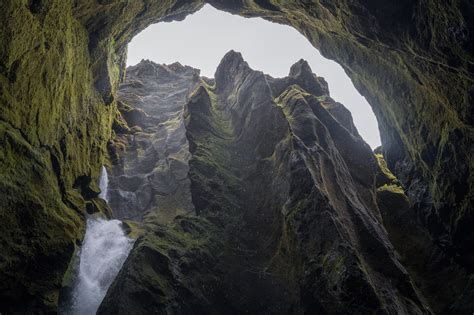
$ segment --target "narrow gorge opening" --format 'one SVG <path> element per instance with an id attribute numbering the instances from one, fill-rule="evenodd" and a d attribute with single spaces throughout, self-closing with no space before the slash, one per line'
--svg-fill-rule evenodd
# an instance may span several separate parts
<path id="1" fill-rule="evenodd" d="M 474 7 L 470 1 L 376 1 L 346 0 L 336 1 L 222 0 L 120 1 L 116 0 L 34 1 L 5 0 L 0 3 L 0 94 L 0 221 L 0 314 L 56 313 L 69 292 L 81 298 L 79 312 L 106 314 L 190 313 L 367 314 L 472 314 L 474 308 L 473 151 L 473 61 Z M 211 9 L 206 4 L 242 17 L 256 17 L 295 28 L 325 56 L 341 65 L 359 92 L 367 98 L 378 120 L 383 146 L 374 152 L 379 140 L 376 124 L 358 120 L 363 107 L 352 110 L 356 123 L 341 102 L 350 107 L 355 101 L 338 96 L 337 82 L 323 69 L 324 61 L 311 62 L 316 50 L 308 45 L 308 58 L 290 38 L 282 36 L 276 46 L 266 45 L 266 39 L 285 34 L 290 29 L 269 30 L 265 39 L 257 40 L 257 27 L 251 29 L 248 42 L 264 59 L 232 44 L 211 59 L 220 61 L 213 79 L 215 64 L 207 72 L 203 57 L 187 61 L 176 50 L 168 60 L 140 55 L 125 74 L 127 45 L 152 23 L 158 28 L 185 24 Z M 173 39 L 188 42 L 180 48 L 194 58 L 201 49 L 219 46 L 204 40 L 217 38 L 211 31 L 218 29 L 231 41 L 260 19 L 245 20 L 233 33 L 225 25 L 242 19 L 218 13 L 223 17 L 208 30 L 196 27 L 191 38 L 179 35 Z M 289 51 L 297 54 L 290 63 L 276 66 L 285 73 L 275 73 L 265 66 Z M 105 172 L 99 173 L 104 164 L 111 178 L 105 190 Z M 159 29 L 148 40 L 164 42 Z M 201 55 L 210 58 L 215 48 Z M 331 96 L 323 76 L 328 78 Z"/>
<path id="2" fill-rule="evenodd" d="M 314 73 L 327 80 L 332 98 L 346 106 L 352 114 L 354 123 L 364 140 L 374 149 L 381 144 L 377 121 L 372 109 L 365 98 L 359 94 L 352 82 L 339 64 L 322 56 L 301 33 L 294 28 L 289 26 L 270 22 L 260 18 L 246 18 L 218 10 L 208 4 L 199 10 L 181 21 L 154 24 L 137 34 L 128 45 L 127 66 L 134 66 L 144 59 L 160 64 L 171 64 L 177 62 L 200 70 L 200 75 L 210 78 L 214 78 L 214 73 L 221 59 L 228 51 L 233 50 L 242 53 L 245 60 L 254 69 L 276 78 L 287 76 L 290 68 L 296 61 L 303 59 L 307 61 Z"/>
<path id="3" fill-rule="evenodd" d="M 340 66 L 322 57 L 306 39 L 292 28 L 260 20 L 243 19 L 207 6 L 182 22 L 152 25 L 134 38 L 129 45 L 126 76 L 118 91 L 118 107 L 120 114 L 113 126 L 114 134 L 110 149 L 110 187 L 107 169 L 102 167 L 100 182 L 101 198 L 109 203 L 115 219 L 110 221 L 92 217 L 87 220 L 84 244 L 78 254 L 78 266 L 69 309 L 64 313 L 83 314 L 95 312 L 129 252 L 132 240 L 120 234 L 120 219 L 142 226 L 152 224 L 173 224 L 176 218 L 204 211 L 213 213 L 216 207 L 233 207 L 226 215 L 243 221 L 247 228 L 231 228 L 225 232 L 231 235 L 246 234 L 242 239 L 228 241 L 237 248 L 226 254 L 234 263 L 222 263 L 239 277 L 227 279 L 236 282 L 236 286 L 250 290 L 245 306 L 233 305 L 237 309 L 243 307 L 250 311 L 266 311 L 269 301 L 256 302 L 256 296 L 275 301 L 283 293 L 279 287 L 265 297 L 257 290 L 268 290 L 274 281 L 284 282 L 289 281 L 281 271 L 273 270 L 268 255 L 276 255 L 281 239 L 272 235 L 283 228 L 280 210 L 266 200 L 266 190 L 275 189 L 272 166 L 260 165 L 266 172 L 255 169 L 251 172 L 240 170 L 264 159 L 281 159 L 289 153 L 275 147 L 288 145 L 284 139 L 285 121 L 291 125 L 298 115 L 286 110 L 295 95 L 305 96 L 307 92 L 317 99 L 320 107 L 340 125 L 363 146 L 357 128 L 373 148 L 381 144 L 375 117 L 368 103 L 357 91 Z M 318 146 L 318 133 L 313 134 L 298 124 L 290 127 L 289 138 L 294 132 L 305 147 Z M 238 94 L 241 88 L 254 95 L 242 104 L 223 90 L 229 89 Z M 222 202 L 219 194 L 203 197 L 199 191 L 202 187 L 221 190 L 225 198 L 236 199 Z M 207 121 L 214 131 L 202 139 L 196 140 L 207 128 L 200 125 L 200 120 Z M 225 170 L 216 177 L 209 174 L 209 166 L 220 164 Z M 349 104 L 355 116 L 354 123 L 349 111 L 330 97 L 328 82 L 332 97 Z M 244 194 L 232 185 L 245 187 L 244 180 L 254 186 Z M 205 154 L 195 147 L 201 146 L 200 140 L 210 141 Z M 193 101 L 210 107 L 194 112 Z M 280 259 L 291 269 L 291 262 L 283 255 Z M 311 66 L 321 75 L 327 76 L 329 82 L 313 73 Z M 258 174 L 265 178 L 261 181 L 247 178 Z M 218 157 L 202 162 L 207 154 Z M 241 114 L 254 123 L 243 123 Z M 280 304 L 273 309 L 287 309 L 286 305 Z M 261 212 L 256 206 L 269 208 Z M 256 136 L 248 136 L 249 132 L 257 132 Z M 231 163 L 230 154 L 237 160 Z M 207 110 L 213 113 L 205 118 Z M 94 259 L 100 264 L 94 267 Z M 208 162 L 207 171 L 203 167 Z M 295 88 L 287 90 L 293 84 Z"/>
<path id="4" fill-rule="evenodd" d="M 288 235 L 293 214 L 312 217 L 311 210 L 319 198 L 329 198 L 334 207 L 345 202 L 353 204 L 343 211 L 370 211 L 362 215 L 376 229 L 378 213 L 371 193 L 361 187 L 374 184 L 371 180 L 376 162 L 368 145 L 364 142 L 356 127 L 361 128 L 373 147 L 380 145 L 376 120 L 367 102 L 356 90 L 340 66 L 323 58 L 302 36 L 292 29 L 267 22 L 236 17 L 207 6 L 183 22 L 172 24 L 185 26 L 180 30 L 167 29 L 163 23 L 150 27 L 134 38 L 128 48 L 128 69 L 117 93 L 118 115 L 113 126 L 113 138 L 110 144 L 110 187 L 107 191 L 107 199 L 117 219 L 135 222 L 145 231 L 124 267 L 124 271 L 113 284 L 98 313 L 116 313 L 125 304 L 135 304 L 123 283 L 129 276 L 139 282 L 150 276 L 163 289 L 169 285 L 176 287 L 199 284 L 203 295 L 214 301 L 214 308 L 249 312 L 290 311 L 294 302 L 304 297 L 288 296 L 285 286 L 296 288 L 299 284 L 285 272 L 285 268 L 298 274 L 300 267 L 289 243 L 302 241 L 298 237 Z M 351 104 L 358 117 L 356 126 L 348 109 L 331 97 L 326 79 L 314 74 L 311 65 L 330 77 L 335 88 L 333 94 Z M 212 247 L 220 243 L 222 254 L 209 271 L 200 270 L 209 258 L 199 255 L 217 255 Z M 162 259 L 175 260 L 180 267 L 171 274 L 157 266 Z M 182 301 L 175 306 L 178 312 L 190 312 L 194 302 Z M 327 185 L 327 197 L 317 196 L 321 192 L 308 192 L 303 189 Z M 189 271 L 203 273 L 204 279 L 198 281 L 185 275 Z M 277 54 L 271 53 L 280 46 L 279 40 L 292 47 Z M 344 201 L 351 194 L 359 195 L 360 205 L 354 200 Z M 224 273 L 220 280 L 212 280 L 212 273 Z M 130 308 L 138 312 L 146 306 L 135 306 Z M 257 57 L 249 64 L 246 55 Z M 154 296 L 149 303 L 159 307 Z M 167 299 L 176 293 L 163 292 Z M 343 176 L 349 182 L 340 187 Z M 192 34 L 202 34 L 193 42 Z M 221 294 L 226 295 L 223 301 L 216 300 Z M 179 42 L 167 41 L 161 34 Z M 350 230 L 353 223 L 343 227 Z M 159 46 L 149 45 L 155 40 Z M 325 165 L 328 158 L 332 166 Z M 245 50 L 244 54 L 233 50 Z"/>

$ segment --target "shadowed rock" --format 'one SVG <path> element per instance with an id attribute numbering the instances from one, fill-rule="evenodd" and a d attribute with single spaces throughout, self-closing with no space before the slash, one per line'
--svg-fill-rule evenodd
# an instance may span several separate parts
<path id="1" fill-rule="evenodd" d="M 325 81 L 312 73 L 304 60 L 293 66 L 288 78 L 274 79 L 250 68 L 239 53 L 231 51 L 223 59 L 217 69 L 213 87 L 202 80 L 185 104 L 185 127 L 191 155 L 189 163 L 190 192 L 197 215 L 178 216 L 170 225 L 159 225 L 159 211 L 146 215 L 147 231 L 139 240 L 99 309 L 100 314 L 157 312 L 188 313 L 279 313 L 283 314 L 324 313 L 400 313 L 421 314 L 429 311 L 419 292 L 415 289 L 409 275 L 400 262 L 381 223 L 381 216 L 377 205 L 375 180 L 379 167 L 372 152 L 356 132 L 349 115 L 338 112 L 333 116 L 331 110 L 342 106 L 329 97 Z M 277 97 L 273 94 L 279 90 L 283 92 Z"/>
<path id="2" fill-rule="evenodd" d="M 0 219 L 4 223 L 0 235 L 0 312 L 7 313 L 42 311 L 53 312 L 57 309 L 59 288 L 68 279 L 67 264 L 73 256 L 75 244 L 82 240 L 86 211 L 97 211 L 90 206 L 98 192 L 97 182 L 100 168 L 108 158 L 106 145 L 111 139 L 112 128 L 124 132 L 130 129 L 117 111 L 117 91 L 125 70 L 126 46 L 135 35 L 152 23 L 180 20 L 200 9 L 205 1 L 116 1 L 112 0 L 48 1 L 28 1 L 6 0 L 0 3 L 0 102 L 0 193 Z M 474 94 L 473 90 L 474 30 L 474 8 L 471 0 L 449 1 L 382 0 L 378 1 L 345 0 L 337 1 L 277 1 L 255 0 L 237 1 L 207 0 L 215 7 L 241 16 L 258 17 L 292 26 L 299 31 L 325 56 L 339 63 L 371 105 L 379 123 L 384 155 L 388 165 L 405 189 L 413 212 L 401 211 L 416 222 L 412 229 L 404 231 L 408 239 L 418 238 L 419 234 L 430 236 L 424 246 L 438 258 L 428 260 L 423 268 L 432 272 L 433 278 L 425 279 L 428 284 L 424 293 L 437 313 L 458 313 L 473 300 L 474 267 L 473 155 Z M 430 285 L 439 275 L 457 280 L 450 286 Z M 109 146 L 113 160 L 118 149 L 126 147 L 128 141 L 115 138 L 117 146 Z M 138 119 L 144 113 L 132 111 L 130 119 Z M 132 131 L 141 131 L 137 125 Z M 457 298 L 451 298 L 453 289 Z"/>

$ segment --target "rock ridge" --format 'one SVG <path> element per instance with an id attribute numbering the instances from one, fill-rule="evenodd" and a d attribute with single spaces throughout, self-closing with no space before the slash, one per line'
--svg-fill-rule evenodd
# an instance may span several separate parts
<path id="1" fill-rule="evenodd" d="M 214 86 L 201 79 L 182 104 L 185 134 L 188 143 L 190 192 L 195 214 L 178 215 L 167 225 L 160 223 L 160 211 L 152 210 L 145 217 L 146 231 L 136 244 L 124 266 L 99 309 L 100 314 L 155 311 L 161 312 L 230 313 L 365 313 L 370 312 L 423 314 L 430 312 L 422 294 L 417 289 L 395 250 L 384 227 L 376 196 L 376 177 L 380 169 L 375 156 L 356 131 L 348 112 L 342 111 L 343 106 L 330 98 L 325 81 L 312 73 L 306 62 L 300 61 L 292 67 L 288 78 L 274 79 L 250 68 L 239 53 L 232 51 L 225 55 L 216 72 Z M 147 297 L 147 301 L 139 304 L 131 298 L 138 295 Z M 278 97 L 273 96 L 277 90 L 283 90 Z"/>
<path id="2" fill-rule="evenodd" d="M 97 180 L 102 165 L 109 163 L 107 145 L 112 136 L 112 129 L 126 131 L 128 126 L 119 118 L 117 96 L 118 84 L 124 79 L 127 45 L 134 36 L 153 23 L 183 19 L 208 3 L 221 10 L 246 17 L 259 17 L 293 27 L 306 37 L 324 56 L 339 63 L 371 105 L 378 120 L 383 144 L 382 150 L 388 169 L 392 170 L 405 190 L 412 207 L 408 211 L 404 206 L 394 212 L 411 222 L 412 228 L 401 233 L 424 250 L 410 250 L 425 258 L 413 260 L 420 279 L 427 280 L 425 295 L 436 313 L 472 313 L 473 287 L 473 203 L 473 103 L 474 9 L 470 0 L 450 1 L 363 1 L 359 0 L 323 1 L 267 1 L 257 0 L 235 1 L 210 0 L 176 1 L 92 1 L 31 1 L 5 0 L 0 3 L 0 101 L 0 140 L 3 149 L 0 156 L 0 189 L 4 198 L 0 198 L 0 217 L 4 225 L 0 235 L 0 312 L 7 313 L 56 312 L 61 280 L 69 278 L 66 266 L 83 235 L 86 213 L 106 210 L 99 207 Z M 129 119 L 134 120 L 144 116 L 142 112 L 131 110 Z M 345 117 L 343 107 L 333 107 Z M 449 286 L 435 285 L 451 281 Z M 45 280 L 47 274 L 55 275 Z"/>

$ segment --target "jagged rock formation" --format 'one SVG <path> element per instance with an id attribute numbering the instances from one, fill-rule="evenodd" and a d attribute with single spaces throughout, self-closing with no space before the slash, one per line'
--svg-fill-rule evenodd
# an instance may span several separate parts
<path id="1" fill-rule="evenodd" d="M 10 312 L 37 309 L 54 312 L 61 281 L 76 242 L 83 238 L 84 212 L 97 210 L 97 178 L 107 152 L 106 146 L 117 111 L 116 92 L 123 75 L 126 46 L 132 37 L 151 23 L 181 19 L 199 9 L 205 1 L 147 1 L 87 0 L 73 1 L 8 0 L 0 2 L 0 107 L 0 142 L 2 149 L 0 156 L 0 220 L 5 223 L 0 234 L 0 312 Z M 461 278 L 452 285 L 458 291 L 473 292 L 474 241 L 473 218 L 473 102 L 474 8 L 470 0 L 450 1 L 387 1 L 350 1 L 208 0 L 217 8 L 246 16 L 258 16 L 295 27 L 325 55 L 342 65 L 357 87 L 372 106 L 380 124 L 384 155 L 388 165 L 406 190 L 413 211 L 405 212 L 414 228 L 405 232 L 408 239 L 416 239 L 419 233 L 428 236 L 422 246 L 428 253 L 427 265 L 423 267 L 432 276 L 449 274 Z M 437 295 L 450 296 L 433 289 L 430 301 L 437 301 L 436 313 L 451 311 L 455 301 L 438 299 Z M 462 300 L 467 301 L 472 294 L 462 293 Z"/>
<path id="2" fill-rule="evenodd" d="M 406 271 L 399 261 L 381 223 L 381 217 L 376 201 L 376 178 L 378 166 L 374 155 L 355 130 L 350 113 L 340 104 L 331 99 L 324 79 L 314 75 L 306 62 L 302 60 L 293 66 L 287 78 L 274 79 L 250 68 L 239 53 L 229 52 L 218 67 L 213 87 L 202 80 L 185 105 L 186 134 L 192 156 L 189 163 L 192 199 L 197 215 L 179 216 L 171 225 L 160 225 L 157 212 L 146 217 L 146 233 L 138 241 L 123 269 L 109 291 L 98 313 L 113 314 L 161 312 L 182 313 L 367 313 L 372 312 L 420 314 L 428 310 Z M 136 66 L 151 71 L 157 65 L 149 64 Z M 155 86 L 155 94 L 161 93 L 160 86 Z"/>
<path id="3" fill-rule="evenodd" d="M 163 223 L 172 219 L 177 215 L 194 211 L 189 188 L 188 169 L 189 152 L 182 114 L 187 97 L 200 81 L 199 70 L 176 63 L 170 66 L 158 65 L 148 61 L 143 61 L 137 65 L 128 69 L 126 81 L 121 84 L 119 92 L 119 109 L 124 122 L 115 124 L 114 128 L 117 135 L 111 147 L 115 154 L 115 161 L 110 178 L 109 202 L 116 218 L 123 219 L 142 220 L 143 214 L 149 211 L 156 212 Z"/>
<path id="4" fill-rule="evenodd" d="M 474 308 L 473 294 L 474 290 L 472 286 L 466 285 L 469 281 L 469 274 L 457 265 L 447 260 L 440 249 L 432 246 L 432 240 L 429 234 L 416 219 L 416 213 L 399 182 L 387 168 L 386 163 L 381 155 L 376 155 L 382 169 L 377 178 L 377 200 L 382 217 L 383 223 L 388 232 L 390 240 L 400 255 L 402 264 L 407 268 L 412 278 L 428 299 L 432 309 L 440 313 L 469 314 Z"/>

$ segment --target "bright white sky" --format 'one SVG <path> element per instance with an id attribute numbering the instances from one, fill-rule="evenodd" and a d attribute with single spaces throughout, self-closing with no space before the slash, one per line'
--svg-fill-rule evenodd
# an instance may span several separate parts
<path id="1" fill-rule="evenodd" d="M 297 31 L 291 27 L 269 22 L 259 18 L 248 19 L 217 10 L 207 4 L 204 8 L 180 22 L 160 23 L 152 25 L 133 38 L 128 47 L 128 56 L 127 65 L 135 65 L 143 59 L 150 59 L 157 63 L 169 64 L 178 61 L 183 64 L 201 69 L 201 75 L 212 77 L 222 57 L 231 49 L 242 53 L 243 57 L 253 69 L 262 71 L 274 77 L 283 77 L 289 74 L 290 66 L 302 58 L 308 61 L 314 73 L 325 78 L 328 83 L 332 98 L 344 104 L 352 113 L 355 124 L 363 138 L 374 148 L 380 145 L 380 138 L 376 119 L 367 101 L 359 94 L 342 68 L 336 63 L 325 58 L 310 44 L 308 40 Z"/>

